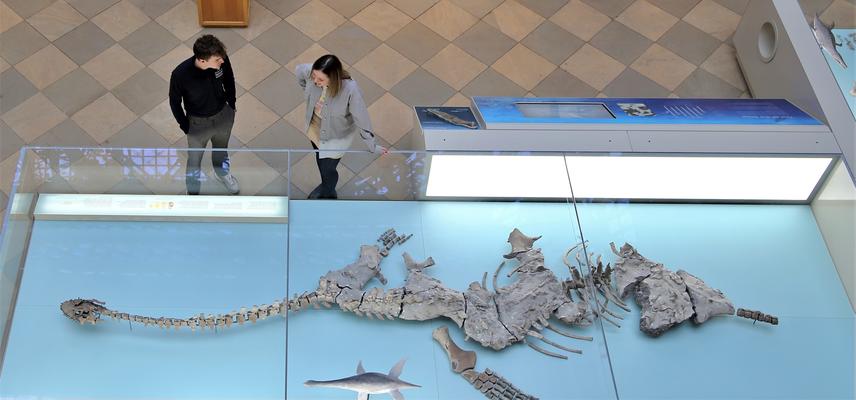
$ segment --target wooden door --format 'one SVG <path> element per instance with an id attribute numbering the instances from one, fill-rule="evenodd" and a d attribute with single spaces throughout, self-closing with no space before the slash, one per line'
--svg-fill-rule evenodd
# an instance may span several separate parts
<path id="1" fill-rule="evenodd" d="M 219 27 L 246 27 L 249 22 L 249 0 L 197 0 L 199 24 L 202 26 Z"/>

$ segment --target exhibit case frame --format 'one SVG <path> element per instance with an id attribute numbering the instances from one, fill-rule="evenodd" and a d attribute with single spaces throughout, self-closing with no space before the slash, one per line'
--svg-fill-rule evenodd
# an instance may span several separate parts
<path id="1" fill-rule="evenodd" d="M 854 311 L 814 214 L 819 201 L 837 201 L 833 187 L 847 189 L 838 154 L 756 154 L 552 152 L 394 151 L 384 156 L 349 150 L 340 166 L 338 201 L 306 198 L 318 181 L 314 150 L 229 149 L 232 172 L 241 182 L 241 195 L 230 197 L 214 178 L 208 149 L 203 156 L 202 196 L 185 196 L 185 162 L 189 149 L 23 148 L 0 236 L 0 319 L 3 333 L 0 398 L 350 399 L 363 392 L 374 398 L 441 399 L 852 398 L 854 394 Z"/>

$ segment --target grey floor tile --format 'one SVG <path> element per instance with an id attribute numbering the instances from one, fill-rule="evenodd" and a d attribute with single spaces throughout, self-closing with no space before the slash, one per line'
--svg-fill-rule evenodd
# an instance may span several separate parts
<path id="1" fill-rule="evenodd" d="M 267 149 L 304 149 L 308 150 L 312 149 L 310 140 L 298 129 L 280 119 L 257 136 L 246 145 L 250 148 Z M 282 173 L 286 172 L 288 161 L 287 153 L 283 152 L 257 152 L 256 155 L 264 161 L 272 168 Z M 296 163 L 301 157 L 294 156 L 291 161 L 292 165 Z"/>
<path id="2" fill-rule="evenodd" d="M 168 83 L 149 68 L 144 68 L 115 88 L 113 90 L 113 94 L 132 111 L 138 115 L 143 115 L 162 102 L 168 97 Z"/>
<path id="3" fill-rule="evenodd" d="M 526 90 L 504 76 L 492 68 L 488 68 L 475 78 L 460 91 L 463 95 L 471 97 L 474 96 L 509 96 L 516 97 L 526 95 Z"/>
<path id="4" fill-rule="evenodd" d="M 641 97 L 664 98 L 668 96 L 670 92 L 666 89 L 631 68 L 626 68 L 623 72 L 604 89 L 603 93 L 610 97 Z"/>
<path id="5" fill-rule="evenodd" d="M 729 9 L 739 15 L 742 15 L 745 11 L 749 3 L 749 0 L 714 0 L 719 4 Z"/>
<path id="6" fill-rule="evenodd" d="M 393 87 L 390 91 L 393 95 L 404 103 L 411 106 L 422 105 L 441 105 L 454 95 L 456 91 L 441 80 L 440 80 L 430 73 L 421 68 L 418 68 L 408 76 Z"/>
<path id="7" fill-rule="evenodd" d="M 155 19 L 171 9 L 182 1 L 180 0 L 131 0 L 132 3 L 151 18 Z"/>
<path id="8" fill-rule="evenodd" d="M 296 57 L 301 54 L 313 44 L 312 40 L 290 24 L 283 20 L 278 23 L 257 37 L 252 41 L 253 45 L 277 62 L 283 65 L 287 64 Z"/>
<path id="9" fill-rule="evenodd" d="M 46 88 L 43 92 L 55 105 L 68 115 L 72 115 L 80 110 L 106 93 L 106 89 L 86 72 L 83 68 L 78 68 L 73 71 L 61 79 Z"/>
<path id="10" fill-rule="evenodd" d="M 808 20 L 814 17 L 815 13 L 821 14 L 832 4 L 833 0 L 799 0 L 799 3 Z"/>
<path id="11" fill-rule="evenodd" d="M 52 4 L 57 0 L 4 0 L 5 4 L 23 19 L 26 19 Z"/>
<path id="12" fill-rule="evenodd" d="M 233 29 L 227 28 L 210 28 L 205 28 L 189 38 L 183 43 L 192 50 L 194 44 L 197 39 L 204 35 L 209 34 L 213 35 L 219 39 L 226 47 L 228 54 L 232 54 L 238 51 L 248 43 L 246 39 L 237 33 Z"/>
<path id="13" fill-rule="evenodd" d="M 382 87 L 353 68 L 348 71 L 354 80 L 358 85 L 363 96 L 364 102 L 367 106 L 371 106 L 376 100 L 383 96 L 387 92 Z"/>
<path id="14" fill-rule="evenodd" d="M 455 39 L 454 44 L 486 65 L 490 65 L 509 51 L 516 44 L 514 40 L 504 34 L 483 21 L 481 21 Z"/>
<path id="15" fill-rule="evenodd" d="M 282 67 L 254 87 L 251 92 L 255 97 L 280 116 L 283 116 L 287 114 L 304 101 L 303 93 L 298 85 L 297 80 L 293 74 Z"/>
<path id="16" fill-rule="evenodd" d="M 34 145 L 43 146 L 76 147 L 97 147 L 98 143 L 88 134 L 82 129 L 71 119 L 66 119 L 65 121 L 43 134 L 33 142 Z"/>
<path id="17" fill-rule="evenodd" d="M 8 200 L 8 195 L 2 190 L 0 190 L 0 215 L 4 215 Z M 0 229 L 2 229 L 3 218 L 1 216 L 0 219 Z"/>
<path id="18" fill-rule="evenodd" d="M 448 42 L 432 30 L 421 23 L 417 21 L 412 21 L 387 40 L 385 43 L 418 65 L 422 65 L 447 46 Z"/>
<path id="19" fill-rule="evenodd" d="M 294 200 L 306 200 L 308 196 L 308 195 L 300 190 L 297 186 L 293 184 L 289 184 L 289 199 Z"/>
<path id="20" fill-rule="evenodd" d="M 683 98 L 737 98 L 741 95 L 741 91 L 710 73 L 700 68 L 694 71 L 673 93 Z"/>
<path id="21" fill-rule="evenodd" d="M 311 0 L 258 0 L 259 3 L 282 18 L 286 18 L 309 2 Z"/>
<path id="22" fill-rule="evenodd" d="M 590 44 L 619 61 L 627 65 L 632 64 L 639 56 L 645 52 L 652 43 L 652 41 L 643 36 L 619 22 L 613 20 L 592 38 Z"/>
<path id="23" fill-rule="evenodd" d="M 613 18 L 615 18 L 636 0 L 581 0 L 585 3 L 604 14 Z"/>
<path id="24" fill-rule="evenodd" d="M 378 153 L 374 153 L 366 152 L 364 153 L 349 153 L 344 156 L 341 161 L 347 168 L 356 173 L 358 173 L 364 169 L 381 155 Z M 356 140 L 352 149 L 357 150 L 362 150 L 367 149 L 361 140 Z M 388 148 L 392 145 L 386 141 L 380 136 L 376 136 L 377 143 Z"/>
<path id="25" fill-rule="evenodd" d="M 0 160 L 4 160 L 19 150 L 25 143 L 15 132 L 2 121 L 0 121 Z"/>
<path id="26" fill-rule="evenodd" d="M 659 44 L 692 63 L 696 65 L 702 64 L 721 44 L 719 40 L 683 21 L 679 21 L 657 41 Z"/>
<path id="27" fill-rule="evenodd" d="M 549 18 L 568 3 L 569 0 L 518 0 L 518 2 L 545 18 Z"/>
<path id="28" fill-rule="evenodd" d="M 539 97 L 595 97 L 597 94 L 597 90 L 589 85 L 560 68 L 557 68 L 534 88 L 533 87 L 532 93 Z"/>
<path id="29" fill-rule="evenodd" d="M 287 179 L 283 176 L 279 176 L 271 182 L 257 192 L 256 195 L 265 196 L 287 196 L 288 192 L 289 184 Z"/>
<path id="30" fill-rule="evenodd" d="M 181 41 L 155 21 L 152 21 L 130 34 L 120 41 L 120 45 L 145 65 L 149 65 L 177 46 Z"/>
<path id="31" fill-rule="evenodd" d="M 321 0 L 326 4 L 340 14 L 347 18 L 350 18 L 357 14 L 367 6 L 373 2 L 373 0 Z"/>
<path id="32" fill-rule="evenodd" d="M 37 31 L 30 25 L 26 21 L 22 21 L 6 31 L 0 34 L 0 56 L 7 61 L 10 65 L 14 65 L 40 50 L 50 43 Z"/>
<path id="33" fill-rule="evenodd" d="M 4 114 L 37 93 L 38 89 L 27 79 L 14 68 L 9 68 L 0 75 L 0 103 L 0 115 Z"/>
<path id="34" fill-rule="evenodd" d="M 78 65 L 82 65 L 111 46 L 116 42 L 111 37 L 90 21 L 87 21 L 58 39 L 53 44 L 61 50 Z"/>
<path id="35" fill-rule="evenodd" d="M 557 65 L 562 64 L 567 58 L 581 47 L 585 42 L 569 32 L 548 20 L 544 22 L 527 36 L 521 43 L 531 50 Z"/>
<path id="36" fill-rule="evenodd" d="M 701 0 L 646 0 L 661 9 L 679 18 L 682 18 L 692 10 Z"/>
<path id="37" fill-rule="evenodd" d="M 347 21 L 321 39 L 318 43 L 323 47 L 339 57 L 343 63 L 354 65 L 366 55 L 376 48 L 381 42 L 376 37 L 353 22 Z"/>
<path id="38" fill-rule="evenodd" d="M 91 18 L 118 2 L 120 0 L 65 0 L 87 18 Z"/>
<path id="39" fill-rule="evenodd" d="M 146 122 L 141 119 L 137 119 L 129 125 L 118 132 L 104 142 L 104 146 L 115 147 L 144 148 L 160 148 L 169 147 L 170 144 L 156 131 L 149 126 Z"/>

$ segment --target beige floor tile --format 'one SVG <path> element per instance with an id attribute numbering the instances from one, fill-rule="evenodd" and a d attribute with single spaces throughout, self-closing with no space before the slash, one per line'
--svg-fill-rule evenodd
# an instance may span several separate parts
<path id="1" fill-rule="evenodd" d="M 4 72 L 4 71 L 10 67 L 10 66 L 5 60 L 5 59 L 0 58 L 0 73 Z"/>
<path id="2" fill-rule="evenodd" d="M 504 0 L 450 0 L 454 3 L 469 13 L 478 18 L 482 18 L 491 12 L 498 6 L 503 3 Z"/>
<path id="3" fill-rule="evenodd" d="M 282 118 L 286 122 L 294 127 L 306 136 L 305 128 L 306 120 L 306 107 L 305 102 L 296 107 Z"/>
<path id="4" fill-rule="evenodd" d="M 611 18 L 578 0 L 571 0 L 570 2 L 554 14 L 550 19 L 554 23 L 582 39 L 588 41 L 610 22 Z"/>
<path id="5" fill-rule="evenodd" d="M 116 98 L 112 93 L 107 93 L 89 105 L 85 107 L 73 115 L 72 118 L 78 125 L 99 143 L 102 143 L 119 131 L 124 128 L 136 119 L 136 115 Z"/>
<path id="6" fill-rule="evenodd" d="M 311 64 L 323 55 L 330 54 L 330 51 L 326 49 L 317 43 L 313 43 L 310 47 L 290 61 L 285 67 L 293 75 L 298 64 Z"/>
<path id="7" fill-rule="evenodd" d="M 166 100 L 141 117 L 147 124 L 165 139 L 168 143 L 173 144 L 179 143 L 186 144 L 184 140 L 185 135 L 181 130 L 172 113 L 168 100 Z"/>
<path id="8" fill-rule="evenodd" d="M 452 41 L 464 32 L 468 30 L 471 26 L 478 22 L 478 19 L 448 0 L 442 0 L 436 4 L 417 18 L 420 22 L 434 31 L 447 40 Z"/>
<path id="9" fill-rule="evenodd" d="M 521 44 L 518 44 L 491 66 L 517 84 L 527 90 L 531 90 L 557 67 Z"/>
<path id="10" fill-rule="evenodd" d="M 833 21 L 836 23 L 836 28 L 856 28 L 856 5 L 851 1 L 849 2 L 845 0 L 835 0 L 821 15 L 821 19 L 827 24 Z"/>
<path id="11" fill-rule="evenodd" d="M 693 64 L 685 60 L 676 54 L 661 46 L 655 43 L 650 48 L 632 63 L 632 68 L 648 78 L 664 87 L 670 91 L 674 91 L 696 68 Z"/>
<path id="12" fill-rule="evenodd" d="M 469 97 L 465 96 L 460 93 L 457 93 L 453 96 L 442 105 L 446 106 L 467 107 L 471 107 L 471 100 Z"/>
<path id="13" fill-rule="evenodd" d="M 90 20 L 116 41 L 119 41 L 129 34 L 148 23 L 151 19 L 137 7 L 127 0 L 123 0 L 115 4 Z"/>
<path id="14" fill-rule="evenodd" d="M 746 91 L 747 87 L 740 68 L 737 62 L 735 49 L 729 45 L 724 43 L 716 50 L 711 55 L 700 67 L 742 91 Z"/>
<path id="15" fill-rule="evenodd" d="M 423 68 L 439 78 L 456 90 L 460 90 L 483 71 L 488 67 L 453 44 L 450 44 L 424 64 Z"/>
<path id="16" fill-rule="evenodd" d="M 252 2 L 250 9 L 250 18 L 249 25 L 244 28 L 234 28 L 233 30 L 243 37 L 245 39 L 249 41 L 254 39 L 275 25 L 283 19 L 257 2 Z"/>
<path id="17" fill-rule="evenodd" d="M 195 2 L 190 0 L 183 0 L 183 1 L 156 19 L 158 23 L 178 38 L 183 41 L 187 40 L 197 33 L 202 30 L 198 23 L 197 7 Z"/>
<path id="18" fill-rule="evenodd" d="M 295 12 L 286 18 L 286 21 L 314 40 L 319 40 L 345 22 L 345 18 L 343 17 L 334 10 L 319 0 L 312 0 Z"/>
<path id="19" fill-rule="evenodd" d="M 676 17 L 644 0 L 640 0 L 633 3 L 616 18 L 617 21 L 638 32 L 653 41 L 656 41 L 678 21 Z"/>
<path id="20" fill-rule="evenodd" d="M 44 9 L 38 13 L 30 17 L 28 21 L 33 27 L 44 35 L 48 40 L 53 41 L 65 34 L 86 21 L 86 18 L 66 2 L 60 0 Z"/>
<path id="21" fill-rule="evenodd" d="M 244 143 L 249 142 L 279 119 L 278 115 L 272 111 L 250 93 L 246 93 L 237 100 L 237 112 L 234 126 L 231 133 Z"/>
<path id="22" fill-rule="evenodd" d="M 180 44 L 151 64 L 149 67 L 160 76 L 160 77 L 168 82 L 170 79 L 171 73 L 176 66 L 190 57 L 193 56 L 193 52 L 191 48 L 183 44 Z"/>
<path id="23" fill-rule="evenodd" d="M 406 77 L 418 67 L 417 65 L 390 47 L 385 44 L 380 44 L 377 48 L 367 55 L 355 65 L 355 68 L 364 75 L 388 91 L 396 84 Z"/>
<path id="24" fill-rule="evenodd" d="M 256 194 L 272 182 L 279 177 L 279 173 L 271 167 L 254 153 L 249 151 L 237 151 L 230 153 L 231 171 L 237 178 L 240 184 L 241 194 L 247 196 Z M 283 192 L 288 188 L 282 188 Z M 282 156 L 285 157 L 285 152 Z"/>
<path id="25" fill-rule="evenodd" d="M 50 101 L 47 97 L 40 93 L 37 93 L 2 116 L 3 122 L 15 131 L 19 137 L 27 143 L 31 143 L 40 136 L 66 119 L 66 115 Z"/>
<path id="26" fill-rule="evenodd" d="M 249 90 L 279 68 L 279 64 L 270 58 L 251 44 L 248 44 L 230 56 L 236 81 L 243 87 Z"/>
<path id="27" fill-rule="evenodd" d="M 318 169 L 314 155 L 314 152 L 306 155 L 299 161 L 291 167 L 291 183 L 296 186 L 305 193 L 309 193 L 321 183 L 320 175 Z M 340 162 L 337 168 L 339 175 L 339 180 L 336 188 L 340 188 L 354 177 L 354 173 Z M 346 153 L 345 157 L 349 156 Z"/>
<path id="28" fill-rule="evenodd" d="M 682 19 L 686 22 L 722 41 L 726 40 L 736 30 L 741 18 L 731 10 L 719 4 L 712 0 L 703 0 Z"/>
<path id="29" fill-rule="evenodd" d="M 368 108 L 375 134 L 380 136 L 389 143 L 395 143 L 399 140 L 413 128 L 413 118 L 409 116 L 412 112 L 411 108 L 389 93 L 387 93 Z"/>
<path id="30" fill-rule="evenodd" d="M 413 20 L 411 17 L 385 2 L 379 1 L 366 7 L 350 20 L 384 42 Z"/>
<path id="31" fill-rule="evenodd" d="M 416 18 L 438 2 L 438 0 L 385 0 L 390 4 L 409 15 L 411 18 Z"/>
<path id="32" fill-rule="evenodd" d="M 544 18 L 514 0 L 508 0 L 497 7 L 484 18 L 485 22 L 517 41 L 521 41 L 544 21 Z"/>
<path id="33" fill-rule="evenodd" d="M 587 43 L 562 64 L 561 68 L 580 79 L 587 84 L 601 91 L 625 69 L 625 65 L 592 46 Z"/>
<path id="34" fill-rule="evenodd" d="M 58 49 L 52 45 L 48 45 L 31 56 L 16 65 L 16 69 L 36 86 L 40 90 L 45 88 L 77 68 L 76 64 Z"/>
<path id="35" fill-rule="evenodd" d="M 0 33 L 4 32 L 10 28 L 22 21 L 22 18 L 4 3 L 0 1 Z"/>
<path id="36" fill-rule="evenodd" d="M 123 181 L 125 179 L 124 170 L 124 166 L 112 157 L 109 150 L 96 149 L 86 152 L 85 156 L 72 163 L 71 169 L 72 173 L 67 178 L 69 185 L 80 193 L 89 193 L 94 194 L 109 193 L 111 188 Z"/>
<path id="37" fill-rule="evenodd" d="M 145 66 L 117 43 L 111 47 L 92 59 L 82 66 L 87 72 L 107 89 L 111 90 L 133 75 Z"/>

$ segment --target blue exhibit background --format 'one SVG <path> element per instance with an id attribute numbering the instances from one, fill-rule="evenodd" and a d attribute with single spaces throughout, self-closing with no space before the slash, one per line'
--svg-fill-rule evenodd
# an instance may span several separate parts
<path id="1" fill-rule="evenodd" d="M 562 279 L 568 275 L 560 256 L 581 238 L 573 204 L 556 203 L 384 202 L 366 201 L 290 201 L 290 225 L 188 223 L 36 222 L 0 385 L 0 398 L 225 398 L 354 399 L 353 391 L 303 387 L 305 379 L 334 379 L 352 375 L 360 359 L 367 371 L 386 372 L 401 357 L 409 358 L 400 378 L 423 386 L 402 392 L 407 399 L 482 399 L 466 381 L 452 373 L 446 355 L 431 338 L 431 330 L 445 323 L 459 346 L 478 352 L 477 370 L 493 369 L 527 392 L 546 400 L 615 398 L 630 399 L 774 398 L 853 399 L 854 315 L 808 206 L 734 205 L 581 204 L 576 207 L 589 248 L 612 262 L 608 242 L 631 242 L 644 255 L 674 270 L 683 268 L 724 292 L 736 305 L 777 315 L 781 324 L 775 327 L 732 317 L 721 317 L 699 326 L 686 323 L 654 340 L 638 331 L 638 307 L 633 304 L 620 329 L 607 325 L 573 331 L 594 336 L 594 342 L 576 341 L 547 332 L 550 339 L 585 351 L 565 361 L 546 357 L 521 344 L 496 352 L 464 340 L 463 332 L 448 321 L 377 321 L 335 310 L 306 310 L 289 316 L 218 333 L 167 332 L 109 321 L 95 326 L 76 326 L 59 313 L 58 303 L 69 297 L 99 297 L 111 308 L 144 314 L 186 317 L 200 312 L 219 313 L 315 289 L 320 275 L 355 261 L 361 244 L 371 244 L 387 227 L 415 235 L 381 264 L 390 288 L 402 285 L 406 272 L 400 255 L 407 250 L 418 260 L 432 255 L 437 264 L 426 272 L 461 292 L 487 270 L 491 275 L 509 248 L 506 239 L 514 226 L 531 235 L 544 235 L 535 245 L 542 247 L 547 263 Z"/>
<path id="2" fill-rule="evenodd" d="M 683 125 L 707 124 L 716 125 L 821 125 L 821 123 L 787 101 L 780 99 L 683 99 L 661 98 L 540 98 L 486 97 L 474 96 L 473 100 L 488 128 L 493 123 L 571 123 L 602 124 Z M 547 104 L 569 102 L 604 104 L 616 118 L 526 118 L 514 105 L 519 102 L 530 103 L 535 102 Z M 631 116 L 622 110 L 620 104 L 625 103 L 643 103 L 655 114 L 651 116 Z"/>

